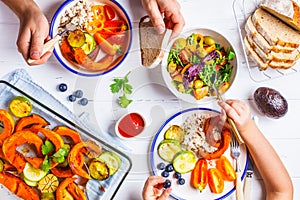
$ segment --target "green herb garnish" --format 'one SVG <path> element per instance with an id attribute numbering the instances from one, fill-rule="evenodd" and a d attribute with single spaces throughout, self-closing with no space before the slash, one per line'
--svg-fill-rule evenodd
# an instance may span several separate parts
<path id="1" fill-rule="evenodd" d="M 50 170 L 51 165 L 51 161 L 49 157 L 47 156 L 49 155 L 46 155 L 42 163 L 40 168 L 44 171 L 47 172 Z"/>
<path id="2" fill-rule="evenodd" d="M 46 155 L 54 151 L 55 148 L 51 141 L 46 140 L 44 144 L 42 146 L 42 154 L 45 155 Z"/>
<path id="3" fill-rule="evenodd" d="M 117 93 L 122 92 L 122 94 L 119 98 L 119 102 L 118 102 L 121 107 L 125 108 L 133 101 L 129 99 L 128 99 L 126 95 L 132 93 L 132 86 L 127 82 L 129 82 L 128 77 L 130 73 L 129 71 L 124 78 L 116 78 L 114 79 L 114 83 L 110 85 L 110 89 L 112 93 Z"/>

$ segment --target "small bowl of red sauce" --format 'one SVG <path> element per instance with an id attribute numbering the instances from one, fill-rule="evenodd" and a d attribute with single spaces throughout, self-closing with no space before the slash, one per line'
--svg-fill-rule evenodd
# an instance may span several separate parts
<path id="1" fill-rule="evenodd" d="M 134 112 L 130 113 L 128 113 L 122 116 L 117 122 L 115 126 L 115 132 L 117 136 L 123 139 L 129 139 L 134 137 L 142 133 L 145 128 L 146 125 L 144 117 L 138 113 Z"/>

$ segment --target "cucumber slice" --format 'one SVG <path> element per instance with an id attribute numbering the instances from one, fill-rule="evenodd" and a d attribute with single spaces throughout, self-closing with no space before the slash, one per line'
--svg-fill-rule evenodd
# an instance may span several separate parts
<path id="1" fill-rule="evenodd" d="M 166 139 L 171 139 L 179 141 L 181 143 L 184 139 L 185 134 L 183 129 L 179 126 L 177 125 L 173 125 L 165 132 L 164 137 Z"/>
<path id="2" fill-rule="evenodd" d="M 172 161 L 176 154 L 182 151 L 179 141 L 175 140 L 167 139 L 169 140 L 164 140 L 159 144 L 158 149 L 158 153 L 160 157 L 164 160 L 168 162 L 172 162 Z"/>
<path id="3" fill-rule="evenodd" d="M 113 152 L 105 152 L 101 154 L 98 158 L 98 160 L 103 161 L 105 163 L 106 163 L 110 170 L 109 171 L 109 175 L 112 175 L 116 173 L 116 172 L 119 168 L 121 164 L 121 160 L 118 155 Z"/>
<path id="4" fill-rule="evenodd" d="M 84 33 L 85 37 L 85 42 L 81 47 L 87 55 L 91 53 L 95 48 L 96 46 L 96 42 L 93 36 L 88 33 Z"/>
<path id="5" fill-rule="evenodd" d="M 26 97 L 20 96 L 16 96 L 10 101 L 9 105 L 9 109 L 13 115 L 20 118 L 23 117 L 29 116 L 32 110 L 32 103 Z"/>
<path id="6" fill-rule="evenodd" d="M 173 166 L 176 172 L 178 172 L 182 174 L 187 173 L 193 170 L 196 164 L 197 160 L 193 153 L 189 151 L 183 151 L 176 155 L 173 161 Z"/>
<path id="7" fill-rule="evenodd" d="M 24 178 L 24 182 L 28 185 L 33 187 L 37 186 L 38 182 L 37 181 L 33 181 L 29 180 L 25 177 Z"/>
<path id="8" fill-rule="evenodd" d="M 30 181 L 36 182 L 42 179 L 42 178 L 48 173 L 40 169 L 38 169 L 34 167 L 29 163 L 27 162 L 25 165 L 23 172 L 24 176 L 24 178 L 25 178 Z"/>

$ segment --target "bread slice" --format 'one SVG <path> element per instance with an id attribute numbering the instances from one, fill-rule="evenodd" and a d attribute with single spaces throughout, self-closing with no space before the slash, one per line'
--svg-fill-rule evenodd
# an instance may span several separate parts
<path id="1" fill-rule="evenodd" d="M 252 16 L 252 20 L 254 25 L 259 33 L 264 36 L 264 37 L 268 42 L 270 45 L 274 45 L 278 44 L 282 46 L 286 46 L 296 48 L 298 48 L 300 44 L 300 34 L 277 18 L 260 8 L 258 8 L 254 13 Z"/>
<path id="2" fill-rule="evenodd" d="M 267 62 L 264 62 L 258 55 L 251 46 L 246 36 L 244 39 L 245 49 L 248 56 L 258 65 L 259 69 L 264 70 L 265 70 L 269 67 L 276 69 L 287 69 L 295 65 L 297 63 L 295 62 L 290 63 L 284 62 L 280 62 L 272 60 Z"/>
<path id="3" fill-rule="evenodd" d="M 250 38 L 266 53 L 271 52 L 269 51 L 280 52 L 289 53 L 294 51 L 296 48 L 291 47 L 287 47 L 279 45 L 273 45 L 271 46 L 266 40 L 256 29 L 252 21 L 252 17 L 251 14 L 247 20 L 245 27 L 245 30 L 248 36 L 248 38 Z"/>
<path id="4" fill-rule="evenodd" d="M 268 62 L 272 60 L 274 61 L 281 62 L 292 63 L 296 61 L 299 58 L 300 54 L 298 50 L 296 49 L 290 53 L 277 52 L 271 51 L 267 52 L 267 53 L 262 50 L 255 42 L 251 37 L 246 36 L 248 41 L 253 49 L 263 61 L 264 62 Z"/>
<path id="5" fill-rule="evenodd" d="M 265 0 L 261 3 L 260 7 L 277 17 L 295 29 L 299 31 L 300 31 L 300 20 L 299 16 L 300 8 L 298 4 L 294 1 L 290 0 Z"/>
<path id="6" fill-rule="evenodd" d="M 155 62 L 158 58 L 162 56 L 161 54 L 162 50 L 161 48 L 165 33 L 159 35 L 153 26 L 149 16 L 145 16 L 143 17 L 142 17 L 139 23 L 139 27 L 140 45 L 140 49 L 141 55 L 142 65 L 146 67 L 152 67 Z"/>

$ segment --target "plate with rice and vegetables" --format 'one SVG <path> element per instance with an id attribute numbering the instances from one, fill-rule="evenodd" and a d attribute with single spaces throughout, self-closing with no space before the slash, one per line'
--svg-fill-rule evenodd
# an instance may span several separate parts
<path id="1" fill-rule="evenodd" d="M 229 145 L 231 138 L 230 130 L 225 126 L 220 119 L 220 114 L 218 111 L 206 108 L 201 108 L 197 107 L 184 110 L 177 113 L 170 117 L 160 128 L 154 137 L 151 145 L 150 162 L 152 171 L 154 175 L 165 177 L 171 181 L 172 192 L 171 196 L 176 199 L 222 199 L 229 196 L 235 189 L 234 185 L 236 176 L 235 173 L 234 161 L 230 154 L 230 149 Z M 241 145 L 241 154 L 239 158 L 239 162 L 243 179 L 245 175 L 247 167 L 248 154 L 246 148 Z M 168 187 L 171 185 L 166 184 Z"/>
<path id="2" fill-rule="evenodd" d="M 54 45 L 54 54 L 60 63 L 68 70 L 76 74 L 84 76 L 98 76 L 103 75 L 113 70 L 120 65 L 127 55 L 131 44 L 132 32 L 132 27 L 130 19 L 123 7 L 116 1 L 101 0 L 67 0 L 57 10 L 51 22 L 50 30 L 50 34 L 52 37 L 68 29 L 61 37 L 60 41 Z"/>
<path id="3" fill-rule="evenodd" d="M 229 90 L 237 74 L 237 68 L 238 60 L 233 45 L 221 34 L 213 30 L 202 28 L 190 30 L 176 37 L 170 42 L 162 62 L 162 75 L 167 86 L 175 96 L 187 102 L 196 104 L 207 103 L 216 100 L 215 96 L 216 96 L 212 86 L 212 79 L 213 74 L 217 74 L 215 84 L 221 94 L 222 94 Z"/>

